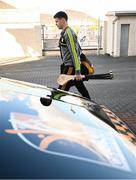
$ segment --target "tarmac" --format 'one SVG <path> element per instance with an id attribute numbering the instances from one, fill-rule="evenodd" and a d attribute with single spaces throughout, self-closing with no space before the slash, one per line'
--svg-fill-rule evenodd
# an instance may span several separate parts
<path id="1" fill-rule="evenodd" d="M 108 56 L 99 56 L 87 55 L 89 59 L 93 64 L 95 69 L 95 73 L 105 73 L 110 71 L 108 70 L 112 70 L 114 74 L 114 80 L 88 80 L 85 84 L 89 92 L 92 99 L 98 103 L 104 105 L 111 110 L 129 126 L 132 131 L 136 134 L 136 57 L 120 57 L 116 58 Z M 16 58 L 0 59 L 0 76 L 29 82 L 34 83 L 41 84 L 50 87 L 57 88 L 58 86 L 56 80 L 59 74 L 59 67 L 61 63 L 60 57 L 55 55 L 51 56 L 27 58 Z M 70 90 L 71 92 L 78 93 L 77 89 L 73 86 Z"/>

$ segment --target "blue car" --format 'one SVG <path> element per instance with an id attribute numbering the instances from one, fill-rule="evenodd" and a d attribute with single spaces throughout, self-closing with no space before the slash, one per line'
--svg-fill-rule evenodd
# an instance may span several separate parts
<path id="1" fill-rule="evenodd" d="M 136 137 L 122 120 L 117 117 L 114 113 L 105 107 L 82 97 L 76 94 L 31 83 L 5 78 L 0 78 L 0 179 L 131 179 L 136 179 Z"/>

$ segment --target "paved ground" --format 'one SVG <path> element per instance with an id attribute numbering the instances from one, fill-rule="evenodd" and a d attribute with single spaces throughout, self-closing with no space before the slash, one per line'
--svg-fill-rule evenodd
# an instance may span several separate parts
<path id="1" fill-rule="evenodd" d="M 119 117 L 126 122 L 131 129 L 136 133 L 136 57 L 115 58 L 104 56 L 88 56 L 94 65 L 95 69 L 95 73 L 104 73 L 110 70 L 114 71 L 115 76 L 115 80 L 91 80 L 85 83 L 93 100 L 94 100 L 100 104 L 106 105 L 110 109 Z M 51 57 L 47 57 L 40 60 L 35 61 L 23 62 L 16 64 L 11 64 L 2 66 L 1 63 L 0 70 L 0 76 L 36 83 L 49 86 L 50 87 L 57 87 L 56 79 L 59 73 L 59 67 L 61 60 L 56 55 Z M 70 91 L 78 93 L 74 86 Z"/>

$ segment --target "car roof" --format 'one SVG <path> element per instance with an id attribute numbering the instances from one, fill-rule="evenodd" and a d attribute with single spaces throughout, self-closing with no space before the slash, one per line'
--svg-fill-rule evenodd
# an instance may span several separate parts
<path id="1" fill-rule="evenodd" d="M 80 178 L 81 176 L 93 178 L 94 176 L 101 177 L 136 177 L 136 152 L 135 139 L 134 135 L 129 132 L 134 137 L 130 139 L 118 131 L 117 127 L 121 121 L 118 117 L 114 116 L 114 122 L 116 118 L 116 123 L 114 124 L 107 112 L 111 115 L 113 113 L 105 107 L 101 106 L 94 102 L 75 94 L 31 83 L 5 78 L 0 78 L 0 104 L 1 110 L 0 114 L 2 126 L 1 127 L 2 134 L 5 140 L 1 142 L 3 152 L 8 153 L 2 159 L 6 166 L 13 161 L 18 168 L 19 173 L 15 173 L 14 167 L 11 167 L 10 176 L 20 178 L 20 176 L 28 178 L 39 177 L 53 178 L 56 174 L 57 179 L 62 176 L 66 178 L 71 177 L 76 177 Z M 37 172 L 42 173 L 38 176 L 33 172 L 23 173 L 22 169 L 27 167 L 26 162 L 34 168 L 40 166 L 42 170 Z M 100 174 L 92 173 L 87 171 L 78 173 L 76 171 L 84 165 L 88 168 L 98 170 L 101 166 L 103 169 Z M 71 172 L 71 176 L 67 172 L 67 168 L 64 168 L 62 164 L 67 162 L 69 166 L 75 168 L 75 172 Z M 6 175 L 9 170 L 3 169 L 3 177 L 10 178 Z M 29 158 L 25 160 L 21 157 L 16 158 L 16 154 L 21 154 L 25 157 Z M 55 163 L 56 161 L 55 170 L 49 170 L 50 166 L 53 166 L 53 159 Z M 62 174 L 58 171 L 63 167 L 63 172 Z M 109 173 L 105 174 L 107 168 L 109 169 Z M 43 171 L 44 165 L 48 170 Z M 58 161 L 62 165 L 56 166 Z M 78 162 L 76 166 L 73 164 Z"/>

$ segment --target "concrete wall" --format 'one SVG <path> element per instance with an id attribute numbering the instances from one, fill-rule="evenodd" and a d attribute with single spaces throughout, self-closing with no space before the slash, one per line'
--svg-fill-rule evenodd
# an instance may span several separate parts
<path id="1" fill-rule="evenodd" d="M 103 50 L 103 54 L 106 54 L 107 52 L 107 21 L 104 21 L 103 30 L 103 35 L 102 33 L 103 39 L 102 44 Z"/>
<path id="2" fill-rule="evenodd" d="M 112 22 L 113 27 L 112 36 L 112 56 L 117 57 L 121 56 L 120 55 L 120 34 L 121 28 L 120 30 L 119 26 L 120 28 L 118 18 L 115 18 L 113 24 Z"/>
<path id="3" fill-rule="evenodd" d="M 40 18 L 35 11 L 29 10 L 20 10 L 14 9 L 16 10 L 0 10 L 0 58 L 11 57 L 22 57 L 37 56 L 41 56 L 42 54 L 41 29 L 40 20 Z"/>
<path id="4" fill-rule="evenodd" d="M 116 17 L 112 16 L 109 16 L 108 19 L 108 21 L 105 21 L 104 24 L 104 39 L 103 50 L 104 54 L 108 54 L 113 55 L 115 53 L 117 44 L 117 37 L 116 39 L 117 31 L 117 21 Z"/>

